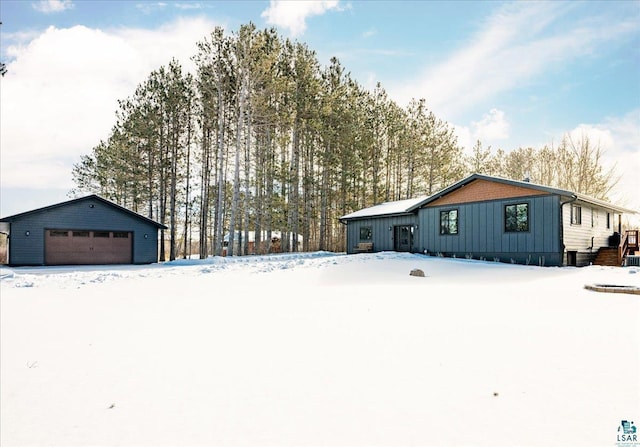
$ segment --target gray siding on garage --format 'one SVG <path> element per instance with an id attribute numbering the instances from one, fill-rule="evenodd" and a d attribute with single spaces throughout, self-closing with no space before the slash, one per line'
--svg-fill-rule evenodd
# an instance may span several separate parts
<path id="1" fill-rule="evenodd" d="M 400 216 L 388 216 L 349 220 L 347 223 L 347 253 L 354 253 L 356 247 L 360 241 L 360 228 L 365 227 L 371 227 L 372 233 L 373 250 L 376 252 L 394 250 L 394 233 L 393 228 L 398 225 L 412 225 L 415 227 L 417 223 L 417 215 L 404 215 Z M 413 239 L 413 246 L 411 251 L 418 251 L 421 245 L 419 239 L 419 231 L 414 228 Z"/>
<path id="2" fill-rule="evenodd" d="M 504 262 L 511 262 L 551 265 L 562 265 L 561 230 L 559 197 L 554 195 L 515 198 L 459 204 L 428 207 L 419 210 L 419 231 L 422 242 L 421 251 L 427 251 L 432 254 L 440 253 L 448 256 L 482 258 L 489 260 L 499 259 Z M 519 203 L 529 203 L 529 232 L 505 232 L 504 227 L 504 206 Z M 440 235 L 440 211 L 458 209 L 458 235 Z"/>
<path id="3" fill-rule="evenodd" d="M 70 230 L 106 231 L 124 231 L 133 233 L 133 263 L 139 264 L 157 262 L 158 256 L 157 236 L 158 224 L 134 213 L 126 211 L 99 198 L 88 198 L 75 200 L 62 204 L 25 213 L 4 219 L 10 222 L 9 261 L 10 265 L 45 265 L 45 230 L 51 229 Z"/>

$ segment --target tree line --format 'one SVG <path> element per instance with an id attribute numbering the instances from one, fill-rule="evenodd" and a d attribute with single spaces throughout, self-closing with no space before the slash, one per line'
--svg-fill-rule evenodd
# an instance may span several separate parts
<path id="1" fill-rule="evenodd" d="M 248 242 L 250 233 L 255 234 L 255 253 L 269 252 L 273 232 L 281 234 L 281 251 L 344 251 L 345 230 L 337 218 L 358 209 L 387 201 L 430 195 L 473 172 L 538 182 L 604 198 L 614 184 L 613 172 L 602 170 L 600 149 L 586 138 L 576 143 L 567 136 L 558 147 L 493 152 L 478 140 L 471 156 L 465 156 L 452 127 L 428 109 L 425 99 L 413 99 L 404 109 L 391 100 L 380 83 L 370 92 L 353 79 L 336 57 L 322 68 L 314 51 L 303 43 L 280 37 L 274 28 L 259 30 L 250 23 L 229 34 L 219 27 L 197 44 L 194 74 L 186 73 L 176 59 L 150 73 L 129 98 L 119 100 L 115 123 L 106 141 L 101 141 L 73 167 L 74 195 L 93 192 L 168 226 L 168 234 L 160 237 L 160 260 L 171 260 L 197 253 L 202 258 L 221 254 L 224 244 L 229 255 L 248 254 L 249 244 L 240 245 L 242 253 L 234 252 L 236 237 Z"/>

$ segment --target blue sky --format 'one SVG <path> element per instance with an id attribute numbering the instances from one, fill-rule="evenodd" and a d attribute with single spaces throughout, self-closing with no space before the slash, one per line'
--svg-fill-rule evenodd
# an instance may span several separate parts
<path id="1" fill-rule="evenodd" d="M 276 26 L 282 35 L 304 42 L 317 53 L 322 65 L 335 55 L 355 79 L 370 90 L 379 81 L 395 101 L 404 106 L 412 97 L 425 99 L 435 114 L 455 127 L 460 143 L 469 150 L 478 138 L 487 146 L 508 151 L 518 147 L 557 144 L 564 134 L 587 135 L 605 150 L 605 164 L 615 167 L 622 179 L 612 198 L 619 204 L 640 210 L 640 44 L 640 1 L 573 2 L 423 1 L 171 1 L 3 0 L 0 4 L 0 55 L 9 70 L 0 83 L 0 215 L 4 216 L 65 200 L 71 186 L 71 166 L 107 135 L 115 121 L 116 100 L 128 97 L 150 72 L 176 57 L 190 70 L 196 43 L 219 25 L 231 32 L 250 20 L 260 28 Z"/>

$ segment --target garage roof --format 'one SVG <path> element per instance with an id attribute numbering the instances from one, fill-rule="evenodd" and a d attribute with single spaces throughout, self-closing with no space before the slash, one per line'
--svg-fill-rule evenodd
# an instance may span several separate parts
<path id="1" fill-rule="evenodd" d="M 9 223 L 29 215 L 52 209 L 69 205 L 74 203 L 92 200 L 96 200 L 127 214 L 156 226 L 161 229 L 168 229 L 168 227 L 144 216 L 134 212 L 126 208 L 116 204 L 95 194 L 67 201 L 44 207 L 5 217 L 0 219 L 0 223 L 8 222 Z"/>

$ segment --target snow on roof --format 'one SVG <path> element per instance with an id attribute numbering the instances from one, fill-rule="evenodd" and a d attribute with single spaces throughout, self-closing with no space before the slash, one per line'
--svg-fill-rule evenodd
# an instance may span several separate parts
<path id="1" fill-rule="evenodd" d="M 422 202 L 428 198 L 428 196 L 421 196 L 421 197 L 396 201 L 386 202 L 370 207 L 359 210 L 341 217 L 340 220 L 388 215 L 400 214 L 409 212 Z"/>
<path id="2" fill-rule="evenodd" d="M 340 217 L 341 221 L 353 219 L 393 215 L 408 213 L 414 210 L 418 207 L 434 201 L 473 181 L 480 179 L 489 181 L 509 184 L 544 191 L 548 193 L 574 197 L 579 200 L 593 204 L 619 212 L 633 214 L 637 213 L 636 211 L 618 206 L 610 203 L 581 194 L 566 190 L 533 183 L 525 181 L 519 181 L 497 177 L 478 174 L 473 174 L 430 196 L 424 196 L 416 198 L 382 203 L 371 207 L 362 209 Z"/>

